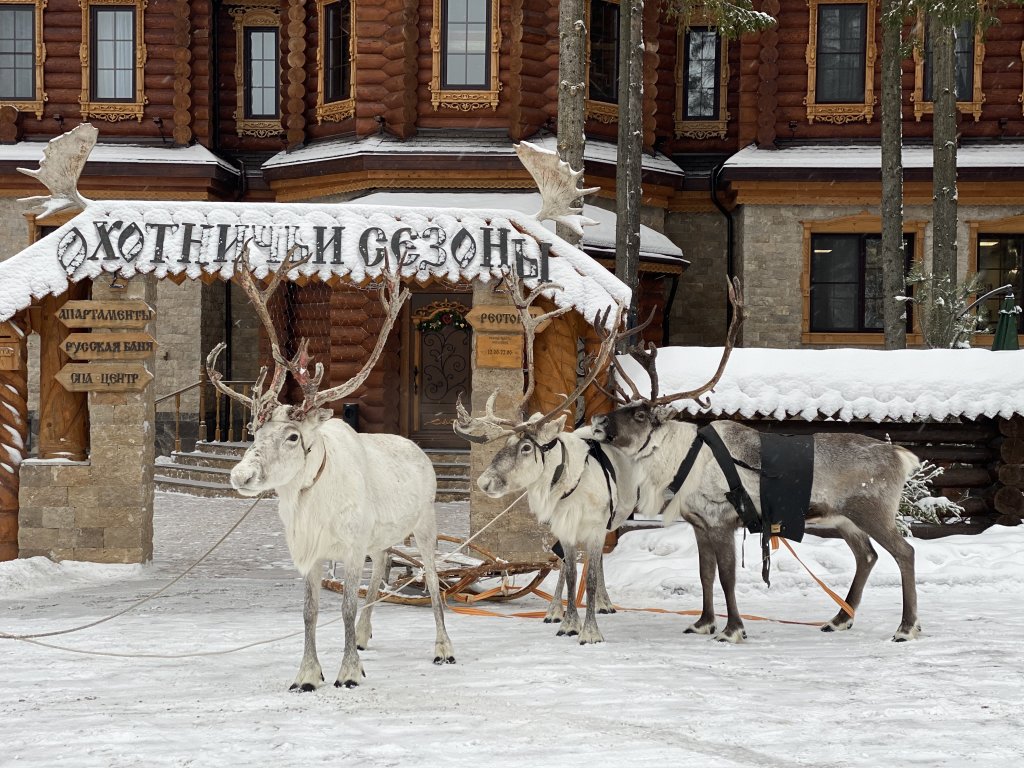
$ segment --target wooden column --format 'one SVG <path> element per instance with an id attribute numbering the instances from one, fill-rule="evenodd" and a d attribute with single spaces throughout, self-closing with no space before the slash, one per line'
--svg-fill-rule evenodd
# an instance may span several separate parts
<path id="1" fill-rule="evenodd" d="M 19 470 L 28 438 L 28 412 L 27 359 L 25 339 L 25 324 L 16 320 L 0 324 L 0 345 L 3 349 L 0 359 L 0 561 L 16 559 L 18 553 Z M 7 354 L 6 350 L 15 350 L 13 355 Z"/>
<path id="2" fill-rule="evenodd" d="M 57 320 L 57 311 L 67 300 L 88 298 L 89 283 L 72 284 L 66 293 L 58 297 L 48 296 L 41 301 L 40 326 L 36 329 L 40 337 L 40 382 L 38 458 L 43 459 L 64 458 L 77 461 L 86 459 L 89 442 L 87 394 L 67 392 L 54 377 L 70 359 L 59 348 L 70 332 Z"/>

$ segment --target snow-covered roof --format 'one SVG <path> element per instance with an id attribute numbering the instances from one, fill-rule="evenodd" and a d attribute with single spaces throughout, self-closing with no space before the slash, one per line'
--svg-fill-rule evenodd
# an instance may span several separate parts
<path id="1" fill-rule="evenodd" d="M 853 144 L 849 145 L 815 144 L 772 149 L 764 149 L 751 144 L 730 157 L 725 164 L 726 173 L 737 170 L 768 170 L 881 169 L 880 148 L 879 144 Z M 960 169 L 975 168 L 1024 168 L 1024 142 L 1003 141 L 989 144 L 966 144 L 957 148 L 957 164 Z M 933 165 L 933 151 L 930 145 L 905 145 L 902 150 L 902 161 L 905 169 L 930 169 Z"/>
<path id="2" fill-rule="evenodd" d="M 541 195 L 537 193 L 489 193 L 437 191 L 433 192 L 374 192 L 358 199 L 360 203 L 398 207 L 428 205 L 433 208 L 481 208 L 519 211 L 526 214 L 533 214 L 541 209 Z M 597 222 L 597 226 L 585 226 L 582 243 L 583 247 L 615 249 L 616 213 L 595 206 L 584 204 L 583 215 Z M 641 224 L 641 252 L 683 259 L 683 251 L 666 236 L 650 227 Z M 551 231 L 555 232 L 555 223 L 547 220 L 543 225 Z"/>
<path id="3" fill-rule="evenodd" d="M 265 162 L 262 167 L 266 171 L 307 164 L 371 155 L 421 155 L 487 157 L 515 157 L 513 142 L 504 132 L 473 132 L 433 131 L 423 130 L 414 137 L 404 140 L 385 134 L 362 137 L 346 137 L 318 142 L 290 151 L 282 151 Z M 588 139 L 585 146 L 584 158 L 588 161 L 612 165 L 617 163 L 617 146 L 613 143 Z M 660 153 L 653 155 L 644 153 L 642 157 L 642 170 L 682 176 L 683 172 L 670 158 Z M 553 135 L 530 139 L 536 145 L 552 150 L 557 147 L 557 139 Z"/>
<path id="4" fill-rule="evenodd" d="M 854 349 L 809 350 L 759 349 L 734 349 L 722 378 L 710 395 L 710 411 L 705 411 L 690 399 L 673 404 L 685 413 L 756 417 L 817 419 L 823 417 L 839 420 L 906 421 L 955 417 L 978 418 L 1024 414 L 1024 351 L 993 351 L 981 349 L 883 351 Z M 722 347 L 668 347 L 659 350 L 657 357 L 660 394 L 690 390 L 711 379 L 722 354 Z M 621 363 L 642 392 L 650 392 L 647 374 L 629 357 L 621 357 Z"/>
<path id="5" fill-rule="evenodd" d="M 193 165 L 217 166 L 237 175 L 239 170 L 215 155 L 203 146 L 197 144 L 186 147 L 158 146 L 147 146 L 127 144 L 105 144 L 97 143 L 92 149 L 86 167 L 102 163 Z M 37 165 L 42 158 L 48 142 L 35 142 L 23 141 L 14 144 L 0 145 L 0 162 L 15 162 L 30 167 Z"/>
<path id="6" fill-rule="evenodd" d="M 325 280 L 336 276 L 358 284 L 378 276 L 386 263 L 402 263 L 402 276 L 424 282 L 433 277 L 454 281 L 490 280 L 500 277 L 502 242 L 508 264 L 530 284 L 536 284 L 535 274 L 562 286 L 550 294 L 557 306 L 571 306 L 588 318 L 619 301 L 629 303 L 630 289 L 587 254 L 553 234 L 531 216 L 508 210 L 391 207 L 354 204 L 307 204 L 135 201 L 93 201 L 86 209 L 45 237 L 0 264 L 0 321 L 8 318 L 37 298 L 66 291 L 69 282 L 113 272 L 128 279 L 137 274 L 231 277 L 236 253 L 244 242 L 250 242 L 250 262 L 260 278 L 283 259 L 289 248 L 297 243 L 314 254 L 297 272 Z M 540 243 L 551 243 L 546 261 Z"/>

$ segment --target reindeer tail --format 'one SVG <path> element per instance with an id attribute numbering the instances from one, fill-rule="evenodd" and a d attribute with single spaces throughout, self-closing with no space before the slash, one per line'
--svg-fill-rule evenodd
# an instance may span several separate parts
<path id="1" fill-rule="evenodd" d="M 904 468 L 904 482 L 908 481 L 921 466 L 921 460 L 911 451 L 901 446 L 895 446 L 898 458 Z"/>

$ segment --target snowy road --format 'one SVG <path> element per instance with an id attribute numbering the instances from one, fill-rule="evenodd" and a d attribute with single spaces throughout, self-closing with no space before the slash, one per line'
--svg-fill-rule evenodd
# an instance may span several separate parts
<path id="1" fill-rule="evenodd" d="M 223 656 L 182 659 L 101 658 L 0 640 L 0 766 L 312 766 L 588 766 L 817 766 L 1024 766 L 1024 632 L 1020 580 L 1024 573 L 1024 528 L 999 529 L 975 537 L 916 542 L 923 636 L 913 643 L 888 642 L 901 614 L 898 575 L 890 556 L 882 552 L 854 630 L 825 636 L 812 627 L 750 621 L 746 644 L 732 646 L 680 633 L 690 619 L 672 615 L 621 613 L 601 619 L 606 643 L 583 648 L 534 620 L 446 616 L 459 664 L 440 668 L 431 664 L 433 632 L 429 610 L 382 604 L 376 611 L 373 643 L 363 657 L 368 679 L 354 691 L 325 687 L 310 695 L 287 692 L 301 653 L 301 636 Z M 264 502 L 212 559 L 155 601 L 110 623 L 51 641 L 81 650 L 173 654 L 229 648 L 301 630 L 301 584 L 292 571 L 272 502 Z M 157 494 L 157 558 L 152 566 L 55 565 L 39 559 L 0 564 L 0 629 L 13 633 L 58 629 L 105 616 L 163 585 L 215 541 L 248 504 Z M 686 526 L 628 534 L 606 564 L 611 595 L 620 605 L 688 609 L 699 607 L 695 549 Z M 760 584 L 754 544 L 750 540 L 737 594 L 742 611 L 782 618 L 825 620 L 835 608 L 787 554 L 777 556 L 770 592 Z M 822 578 L 843 592 L 852 573 L 852 558 L 841 541 L 810 538 L 797 550 Z M 341 626 L 339 621 L 319 631 L 319 652 L 329 682 L 341 664 Z M 340 616 L 340 595 L 323 593 L 321 620 Z M 538 608 L 540 601 L 521 601 L 515 609 Z"/>

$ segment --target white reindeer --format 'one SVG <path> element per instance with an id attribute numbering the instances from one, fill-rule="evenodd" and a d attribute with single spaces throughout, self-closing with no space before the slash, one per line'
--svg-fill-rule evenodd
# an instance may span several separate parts
<path id="1" fill-rule="evenodd" d="M 279 512 L 292 560 L 305 579 L 304 623 L 305 635 L 303 656 L 291 690 L 312 691 L 324 681 L 316 650 L 316 631 L 323 560 L 341 561 L 346 579 L 342 608 L 345 633 L 344 656 L 335 686 L 355 687 L 365 675 L 357 650 L 366 648 L 371 636 L 371 608 L 380 590 L 387 560 L 385 550 L 412 534 L 420 550 L 437 630 L 433 659 L 436 664 L 455 663 L 452 646 L 445 629 L 434 558 L 436 543 L 435 497 L 436 477 L 430 460 L 413 441 L 391 434 L 360 434 L 321 406 L 349 395 L 363 383 L 382 352 L 387 337 L 410 292 L 401 289 L 398 276 L 386 272 L 380 300 L 388 313 L 371 357 L 354 378 L 324 392 L 317 391 L 324 371 L 318 362 L 314 375 L 309 372 L 308 344 L 304 339 L 293 361 L 283 360 L 266 303 L 283 275 L 298 264 L 288 257 L 265 292 L 258 291 L 248 270 L 235 270 L 270 336 L 276 369 L 271 385 L 263 392 L 264 368 L 250 401 L 223 384 L 215 366 L 223 344 L 214 349 L 206 360 L 210 377 L 219 391 L 252 407 L 254 442 L 231 473 L 231 485 L 242 495 L 253 496 L 271 489 L 277 491 Z M 277 399 L 289 371 L 302 388 L 304 403 L 294 406 L 282 405 Z M 372 571 L 364 609 L 356 625 L 357 598 L 362 569 L 367 555 L 372 559 Z"/>
<path id="2" fill-rule="evenodd" d="M 497 391 L 488 399 L 483 417 L 472 417 L 458 401 L 458 418 L 454 426 L 456 433 L 472 442 L 487 442 L 507 435 L 505 443 L 476 482 L 479 488 L 493 499 L 526 489 L 530 508 L 540 523 L 548 525 L 564 550 L 558 584 L 544 622 L 562 622 L 557 635 L 579 636 L 580 644 L 603 642 L 595 614 L 615 612 L 604 585 L 602 555 L 606 531 L 617 529 L 633 510 L 639 491 L 633 463 L 615 447 L 598 445 L 586 428 L 575 432 L 563 432 L 566 416 L 564 412 L 608 365 L 618 334 L 605 332 L 600 351 L 575 390 L 548 414 L 537 413 L 523 422 L 496 417 L 494 409 Z M 526 407 L 534 389 L 533 342 L 537 326 L 565 310 L 557 310 L 534 318 L 528 310 L 534 298 L 550 286 L 540 285 L 525 299 L 517 282 L 505 279 L 525 329 L 528 384 L 517 410 Z M 581 547 L 588 555 L 586 619 L 581 624 L 574 598 L 576 593 L 576 554 Z M 595 319 L 595 327 L 604 331 L 610 310 Z M 568 608 L 563 611 L 561 593 L 563 585 L 567 586 Z M 622 315 L 621 306 L 611 326 L 618 330 Z"/>
<path id="3" fill-rule="evenodd" d="M 678 491 L 666 502 L 662 499 L 698 436 L 696 425 L 676 420 L 678 415 L 667 404 L 680 399 L 699 399 L 719 381 L 742 321 L 742 303 L 738 284 L 729 287 L 735 313 L 719 369 L 711 380 L 694 391 L 659 396 L 654 347 L 645 354 L 635 348 L 632 355 L 646 368 L 651 380 L 651 395 L 645 398 L 620 368 L 620 376 L 633 393 L 617 392 L 628 404 L 592 421 L 595 438 L 618 447 L 639 462 L 645 477 L 641 504 L 664 503 L 665 525 L 681 518 L 692 524 L 697 542 L 703 599 L 702 614 L 686 633 L 714 634 L 713 582 L 717 569 L 726 601 L 728 622 L 716 639 L 736 643 L 746 637 L 735 599 L 735 530 L 742 522 L 726 495 L 730 486 L 707 444 L 703 445 Z M 901 571 L 904 615 L 892 640 L 905 641 L 919 635 L 913 549 L 900 534 L 895 521 L 903 485 L 918 466 L 918 459 L 907 449 L 858 435 L 820 433 L 813 436 L 813 478 L 807 522 L 836 529 L 854 553 L 857 568 L 845 602 L 856 612 L 868 577 L 877 558 L 871 538 L 893 555 Z M 760 480 L 761 452 L 760 433 L 739 423 L 723 420 L 712 423 L 737 465 L 738 474 L 760 517 Z M 854 618 L 843 609 L 821 628 L 825 632 L 851 628 Z"/>

